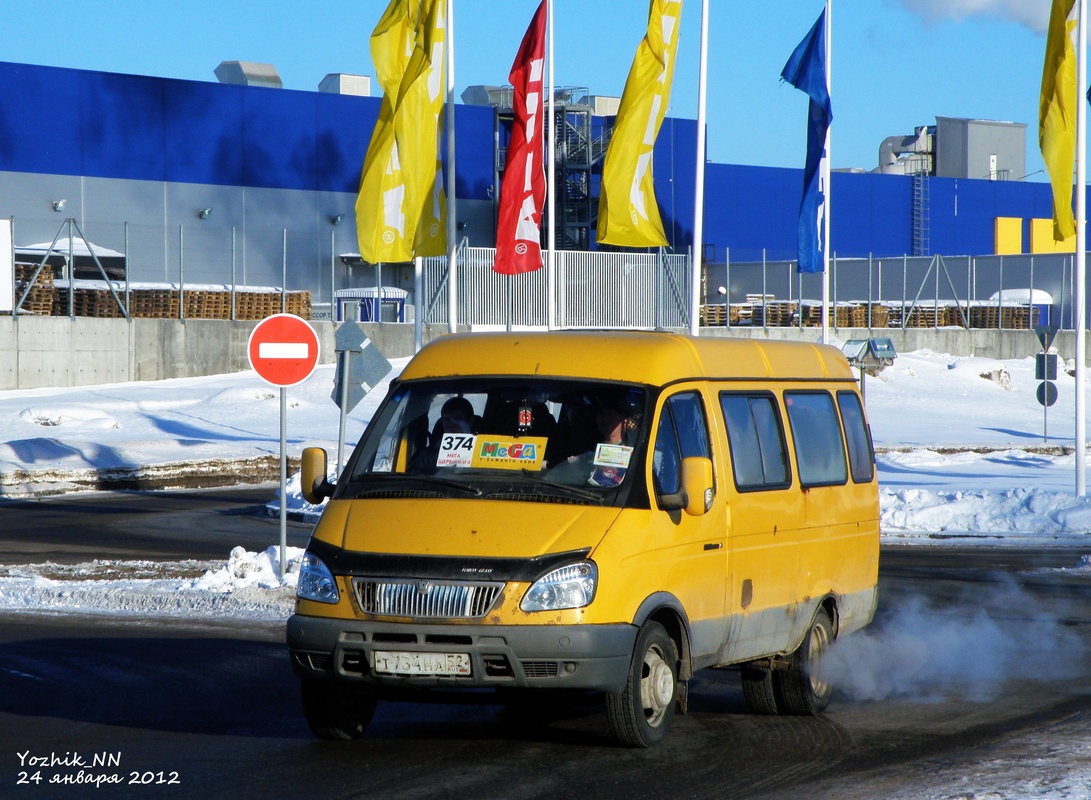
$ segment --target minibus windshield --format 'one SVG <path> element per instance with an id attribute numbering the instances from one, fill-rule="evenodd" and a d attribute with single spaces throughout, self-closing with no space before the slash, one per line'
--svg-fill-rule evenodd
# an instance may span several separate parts
<path id="1" fill-rule="evenodd" d="M 576 501 L 598 501 L 623 485 L 644 441 L 644 423 L 648 389 L 624 383 L 523 378 L 445 379 L 408 382 L 395 388 L 366 432 L 346 470 L 348 487 L 378 491 L 377 483 L 389 487 L 392 482 L 418 484 L 454 496 L 479 496 L 500 491 L 554 494 Z"/>

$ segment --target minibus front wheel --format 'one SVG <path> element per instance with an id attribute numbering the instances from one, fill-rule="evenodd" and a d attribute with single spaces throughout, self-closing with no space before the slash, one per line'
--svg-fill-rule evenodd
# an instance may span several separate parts
<path id="1" fill-rule="evenodd" d="M 660 622 L 648 621 L 638 633 L 626 687 L 620 692 L 606 694 L 607 715 L 611 730 L 618 742 L 631 747 L 648 747 L 661 741 L 669 730 L 677 698 L 678 674 L 678 651 L 675 643 Z"/>
<path id="2" fill-rule="evenodd" d="M 376 692 L 369 687 L 347 686 L 336 681 L 303 679 L 301 692 L 304 714 L 310 728 L 317 737 L 328 740 L 352 740 L 362 738 L 365 730 L 374 715 L 377 703 Z"/>

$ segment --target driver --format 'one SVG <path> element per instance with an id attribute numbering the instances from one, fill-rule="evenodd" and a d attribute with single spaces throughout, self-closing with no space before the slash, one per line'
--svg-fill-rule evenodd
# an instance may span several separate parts
<path id="1" fill-rule="evenodd" d="M 617 487 L 625 477 L 632 451 L 632 438 L 638 427 L 637 419 L 618 403 L 607 402 L 596 409 L 593 416 L 594 428 L 577 453 L 557 463 L 551 472 L 552 479 L 574 484 L 584 483 L 601 488 Z"/>
<path id="2" fill-rule="evenodd" d="M 605 406 L 596 411 L 596 425 L 600 438 L 600 443 L 595 449 L 593 463 L 595 467 L 588 481 L 591 485 L 606 488 L 617 486 L 624 478 L 632 448 L 626 444 L 626 437 L 637 427 L 634 419 L 621 410 L 610 406 Z"/>
<path id="3" fill-rule="evenodd" d="M 457 396 L 449 399 L 442 405 L 438 429 L 440 433 L 471 433 L 474 411 L 472 404 L 465 397 Z"/>

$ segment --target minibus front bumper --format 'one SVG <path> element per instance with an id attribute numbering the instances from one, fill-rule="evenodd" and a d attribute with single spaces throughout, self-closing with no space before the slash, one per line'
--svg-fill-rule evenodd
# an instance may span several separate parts
<path id="1" fill-rule="evenodd" d="M 628 624 L 592 625 L 484 625 L 375 622 L 314 617 L 297 614 L 288 619 L 287 638 L 294 671 L 303 678 L 357 681 L 374 685 L 428 687 L 502 687 L 557 688 L 621 692 L 626 685 L 638 627 Z"/>

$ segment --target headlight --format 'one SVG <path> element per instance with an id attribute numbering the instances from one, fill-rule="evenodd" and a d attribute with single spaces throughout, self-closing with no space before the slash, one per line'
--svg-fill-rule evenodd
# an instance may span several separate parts
<path id="1" fill-rule="evenodd" d="M 554 570 L 537 580 L 526 593 L 520 605 L 521 610 L 528 612 L 579 608 L 589 605 L 594 598 L 597 580 L 597 568 L 593 561 L 584 561 Z"/>
<path id="2" fill-rule="evenodd" d="M 329 569 L 321 559 L 309 552 L 305 552 L 301 562 L 300 573 L 297 586 L 297 597 L 302 599 L 325 603 L 334 604 L 339 603 L 339 593 L 333 576 Z"/>

